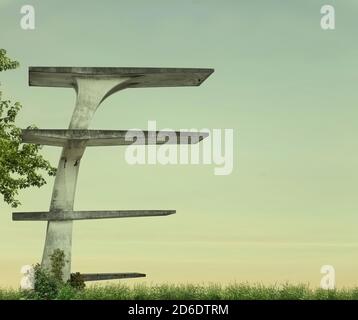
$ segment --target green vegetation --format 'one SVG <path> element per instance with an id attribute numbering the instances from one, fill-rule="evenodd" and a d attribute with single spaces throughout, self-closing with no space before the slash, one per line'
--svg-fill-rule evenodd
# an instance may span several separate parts
<path id="1" fill-rule="evenodd" d="M 52 299 L 56 299 L 58 295 L 59 289 L 63 283 L 55 277 L 51 272 L 45 269 L 41 268 L 40 264 L 37 264 L 34 266 L 35 276 L 34 290 L 25 290 L 21 293 L 23 293 L 23 298 L 32 299 L 41 299 L 45 300 Z"/>
<path id="2" fill-rule="evenodd" d="M 63 281 L 63 268 L 65 265 L 65 255 L 63 250 L 57 249 L 50 255 L 51 265 L 49 269 L 44 268 L 39 264 L 34 265 L 34 290 L 24 290 L 20 292 L 21 299 L 51 300 L 54 299 L 63 299 L 64 297 L 76 295 L 80 290 L 84 290 L 85 284 L 80 273 L 71 274 L 70 279 L 66 282 Z M 12 290 L 8 293 L 17 295 Z"/>
<path id="3" fill-rule="evenodd" d="M 213 300 L 217 299 L 222 300 L 328 300 L 358 300 L 358 288 L 334 290 L 311 289 L 305 285 L 295 285 L 271 286 L 240 284 L 233 284 L 225 286 L 217 284 L 205 285 L 183 284 L 176 285 L 172 284 L 150 285 L 151 286 L 140 284 L 133 287 L 120 283 L 106 286 L 92 286 L 81 290 L 74 288 L 69 284 L 65 284 L 58 289 L 55 294 L 52 293 L 45 296 L 40 295 L 18 290 L 0 290 L 0 300 L 5 299 L 47 299 L 70 300 L 145 300 L 149 299 L 160 300 L 172 300 L 176 299 L 181 300 Z"/>
<path id="4" fill-rule="evenodd" d="M 65 265 L 65 255 L 63 250 L 57 249 L 51 254 L 50 258 L 51 264 L 51 268 L 50 272 L 55 279 L 60 282 L 62 281 L 63 273 L 63 268 Z"/>
<path id="5" fill-rule="evenodd" d="M 75 272 L 77 273 L 72 273 L 68 282 L 69 285 L 73 288 L 78 290 L 82 290 L 85 289 L 85 284 L 84 280 L 82 276 L 79 272 Z"/>
<path id="6" fill-rule="evenodd" d="M 86 287 L 80 272 L 71 274 L 71 278 L 66 283 L 62 279 L 62 270 L 65 263 L 65 256 L 62 250 L 56 249 L 51 256 L 51 266 L 49 270 L 43 268 L 38 264 L 34 266 L 35 272 L 35 277 L 34 290 L 0 290 L 0 300 L 32 299 L 37 300 L 47 300 L 51 299 L 62 300 L 358 300 L 358 288 L 334 290 L 312 289 L 307 285 L 292 285 L 288 284 L 271 286 L 266 286 L 259 284 L 254 285 L 233 283 L 225 286 L 218 284 L 201 285 L 197 284 L 174 284 L 148 285 L 142 284 L 131 286 L 126 285 L 120 282 L 116 284 L 100 286 L 96 286 Z"/>
<path id="7" fill-rule="evenodd" d="M 3 100 L 1 90 L 0 93 L 0 193 L 3 197 L 4 201 L 13 207 L 17 207 L 20 203 L 16 198 L 19 190 L 34 186 L 40 187 L 47 183 L 39 171 L 43 171 L 53 177 L 56 173 L 56 169 L 51 166 L 49 162 L 40 155 L 40 146 L 33 144 L 22 144 L 21 129 L 14 124 L 18 113 L 22 106 L 19 102 L 12 103 L 10 100 Z M 0 72 L 17 68 L 19 63 L 10 59 L 6 54 L 5 49 L 0 49 Z"/>

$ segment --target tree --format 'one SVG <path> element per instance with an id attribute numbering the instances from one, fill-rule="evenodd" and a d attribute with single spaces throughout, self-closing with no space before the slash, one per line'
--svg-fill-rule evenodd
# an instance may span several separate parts
<path id="1" fill-rule="evenodd" d="M 16 198 L 19 190 L 34 186 L 40 187 L 47 183 L 41 174 L 43 171 L 52 176 L 56 175 L 56 169 L 52 167 L 48 161 L 44 159 L 40 153 L 41 146 L 33 144 L 22 144 L 21 129 L 15 125 L 15 119 L 22 106 L 19 102 L 12 103 L 10 100 L 2 100 L 2 93 L 0 90 L 0 193 L 3 197 L 4 201 L 13 207 L 17 207 L 20 203 Z M 19 63 L 10 59 L 6 54 L 5 49 L 0 49 L 0 72 L 17 68 Z"/>

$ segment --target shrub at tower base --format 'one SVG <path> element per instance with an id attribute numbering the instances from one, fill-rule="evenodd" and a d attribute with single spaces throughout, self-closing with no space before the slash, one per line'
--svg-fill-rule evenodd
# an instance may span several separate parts
<path id="1" fill-rule="evenodd" d="M 65 264 L 65 256 L 63 250 L 56 249 L 51 256 L 51 267 L 49 270 L 44 268 L 39 264 L 34 265 L 34 290 L 23 290 L 24 298 L 29 299 L 56 299 L 62 291 L 63 292 L 77 290 L 82 290 L 86 287 L 82 277 L 80 273 L 73 273 L 67 282 L 62 281 L 63 274 L 62 270 Z"/>

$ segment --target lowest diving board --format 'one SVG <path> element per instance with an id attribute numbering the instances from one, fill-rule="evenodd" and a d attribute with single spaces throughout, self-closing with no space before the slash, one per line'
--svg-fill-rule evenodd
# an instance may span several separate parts
<path id="1" fill-rule="evenodd" d="M 128 272 L 124 273 L 87 273 L 81 274 L 83 281 L 101 281 L 105 280 L 122 279 L 145 277 L 146 277 L 146 274 L 134 272 Z"/>

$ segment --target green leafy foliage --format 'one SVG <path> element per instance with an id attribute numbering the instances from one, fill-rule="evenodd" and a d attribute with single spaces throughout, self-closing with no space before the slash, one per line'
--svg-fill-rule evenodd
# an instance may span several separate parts
<path id="1" fill-rule="evenodd" d="M 31 144 L 22 144 L 21 131 L 15 124 L 16 117 L 22 106 L 19 102 L 12 103 L 10 100 L 3 100 L 1 90 L 0 93 L 0 194 L 2 194 L 4 201 L 13 207 L 17 207 L 20 203 L 16 198 L 20 189 L 24 189 L 33 186 L 40 187 L 47 183 L 41 174 L 41 170 L 53 177 L 56 173 L 56 169 L 51 166 L 49 162 L 42 157 L 39 152 L 42 146 Z M 0 72 L 6 70 L 18 68 L 19 63 L 8 58 L 4 49 L 0 49 Z"/>
<path id="2" fill-rule="evenodd" d="M 50 271 L 52 275 L 57 281 L 61 282 L 63 277 L 63 268 L 65 265 L 65 255 L 63 250 L 57 249 L 53 251 L 53 252 L 50 256 L 51 265 L 51 269 Z"/>
<path id="3" fill-rule="evenodd" d="M 71 274 L 71 278 L 65 283 L 63 280 L 63 268 L 65 265 L 65 255 L 63 250 L 57 249 L 50 255 L 51 264 L 50 269 L 42 268 L 40 264 L 34 265 L 34 290 L 25 290 L 21 291 L 21 297 L 24 299 L 50 300 L 57 299 L 74 299 L 79 291 L 83 290 L 85 288 L 85 284 L 83 278 L 80 273 Z M 17 296 L 13 291 L 9 291 L 13 296 Z M 2 296 L 0 290 L 0 299 Z"/>
<path id="4" fill-rule="evenodd" d="M 45 300 L 54 299 L 57 297 L 60 287 L 61 283 L 47 270 L 43 268 L 38 264 L 34 265 L 35 273 L 35 279 L 34 290 L 30 296 L 30 298 L 37 299 L 41 299 Z"/>
<path id="5" fill-rule="evenodd" d="M 34 290 L 32 291 L 24 291 L 25 298 L 36 299 L 44 299 L 42 300 L 56 299 L 64 284 L 62 280 L 63 271 L 62 270 L 65 264 L 65 255 L 63 250 L 57 249 L 50 255 L 51 265 L 50 270 L 41 267 L 41 265 L 39 264 L 34 265 L 34 279 L 35 277 Z"/>
<path id="6" fill-rule="evenodd" d="M 75 272 L 77 273 L 72 273 L 69 280 L 68 279 L 68 284 L 73 288 L 78 290 L 82 290 L 85 289 L 85 284 L 84 280 L 82 276 L 79 272 Z"/>
<path id="7" fill-rule="evenodd" d="M 0 72 L 3 71 L 10 69 L 14 69 L 18 67 L 19 65 L 20 64 L 16 61 L 11 60 L 6 54 L 6 50 L 2 49 L 0 49 Z"/>

